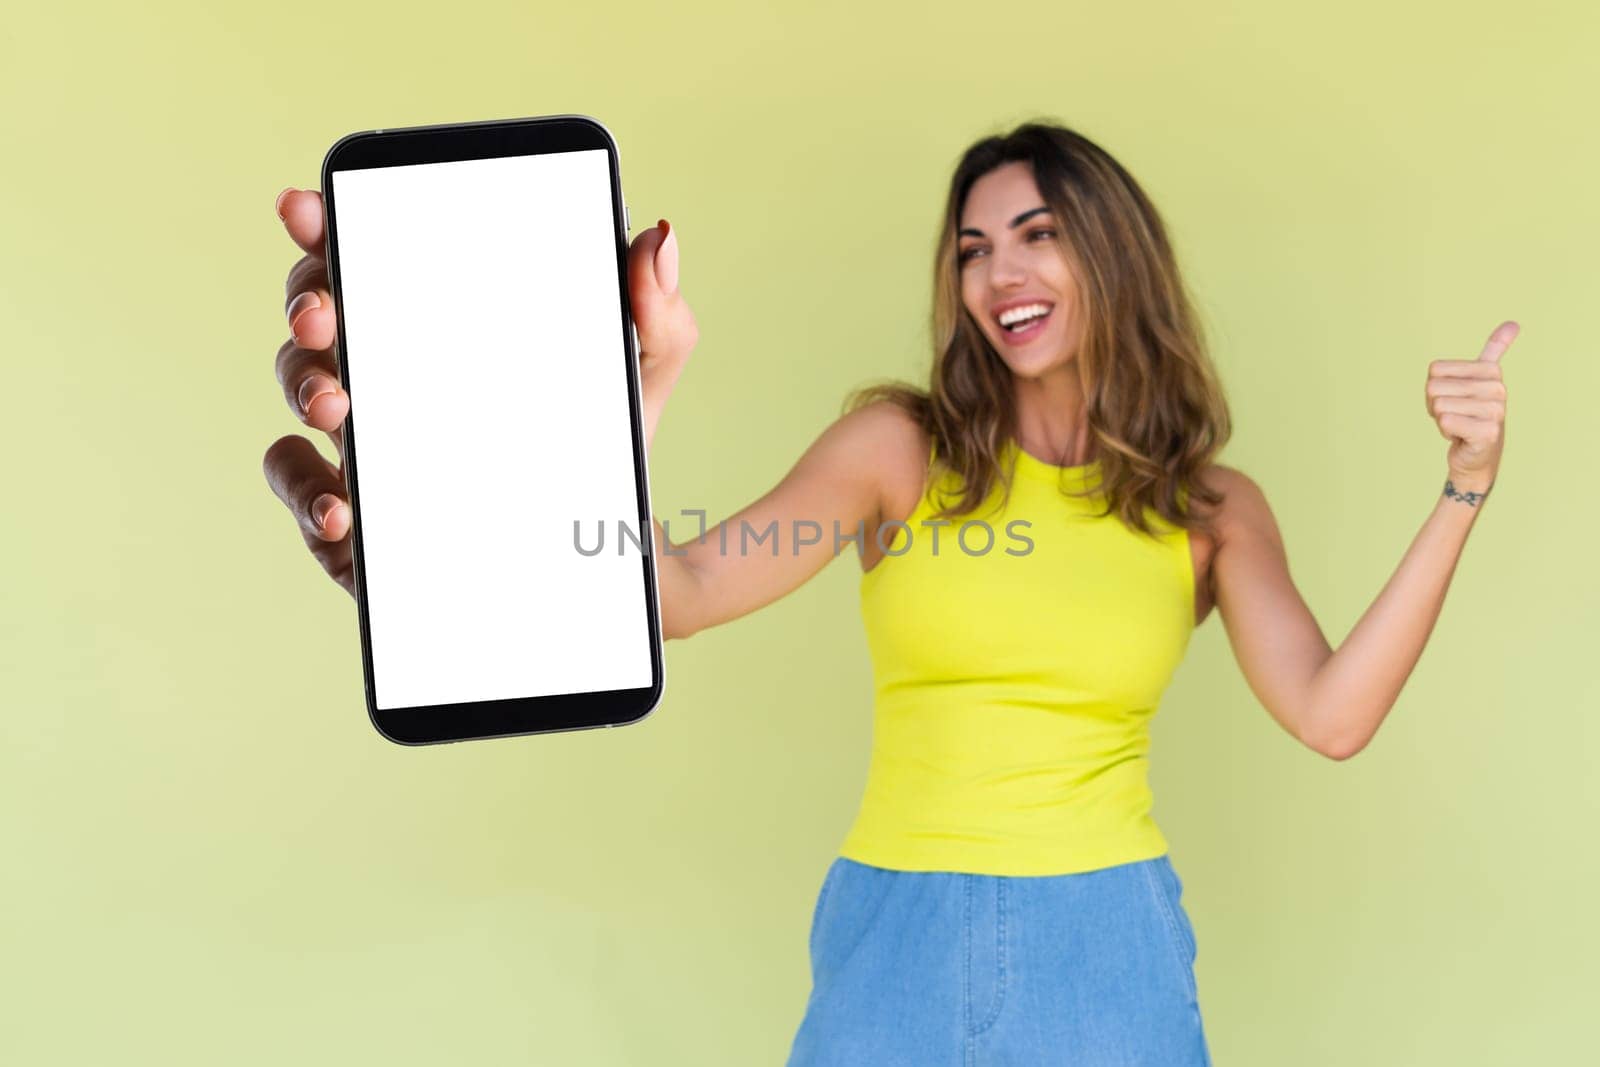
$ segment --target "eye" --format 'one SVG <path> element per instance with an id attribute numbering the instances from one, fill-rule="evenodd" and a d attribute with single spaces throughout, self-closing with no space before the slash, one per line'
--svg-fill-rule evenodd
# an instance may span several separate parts
<path id="1" fill-rule="evenodd" d="M 1042 236 L 1053 238 L 1056 236 L 1056 229 L 1049 227 L 1041 227 L 1031 230 L 1027 235 L 1029 240 Z M 959 252 L 957 259 L 958 264 L 964 264 L 976 253 L 983 251 L 981 247 L 974 246 Z"/>

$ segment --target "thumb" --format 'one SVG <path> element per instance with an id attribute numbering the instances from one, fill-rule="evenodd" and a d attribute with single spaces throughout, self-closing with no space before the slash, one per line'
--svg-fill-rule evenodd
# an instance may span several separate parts
<path id="1" fill-rule="evenodd" d="M 631 243 L 628 257 L 629 295 L 641 303 L 650 304 L 659 302 L 650 298 L 669 298 L 677 294 L 678 254 L 676 238 L 667 220 L 660 220 L 656 226 L 640 232 Z"/>
<path id="2" fill-rule="evenodd" d="M 640 361 L 657 365 L 678 363 L 693 349 L 699 336 L 693 316 L 678 287 L 678 248 L 675 234 L 667 220 L 661 220 L 657 226 L 639 233 L 630 246 L 628 260 L 628 278 L 631 309 L 640 342 Z"/>
<path id="3" fill-rule="evenodd" d="M 1515 321 L 1506 321 L 1497 327 L 1484 347 L 1478 358 L 1480 362 L 1498 363 L 1502 355 L 1519 334 L 1521 328 Z"/>
<path id="4" fill-rule="evenodd" d="M 669 296 L 676 294 L 678 281 L 678 248 L 675 233 L 666 219 L 658 220 L 657 229 L 663 236 L 654 256 L 654 266 L 657 282 L 662 292 Z"/>

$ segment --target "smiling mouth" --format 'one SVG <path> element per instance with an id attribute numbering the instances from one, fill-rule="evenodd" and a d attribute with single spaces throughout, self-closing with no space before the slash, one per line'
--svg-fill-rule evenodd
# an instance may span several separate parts
<path id="1" fill-rule="evenodd" d="M 1038 315 L 1007 325 L 1000 325 L 1002 332 L 1008 339 L 1017 340 L 1030 338 L 1036 335 L 1050 319 L 1054 310 L 1054 305 L 1049 305 L 1047 309 L 1042 315 Z"/>

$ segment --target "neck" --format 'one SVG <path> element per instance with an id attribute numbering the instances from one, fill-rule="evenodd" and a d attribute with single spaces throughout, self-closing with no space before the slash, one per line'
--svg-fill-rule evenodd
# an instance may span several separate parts
<path id="1" fill-rule="evenodd" d="M 1075 366 L 1068 364 L 1038 378 L 1013 378 L 1016 421 L 1016 436 L 1020 447 L 1034 457 L 1060 466 L 1076 466 L 1089 462 L 1093 457 L 1088 454 L 1090 443 L 1087 421 L 1083 416 L 1084 401 Z"/>

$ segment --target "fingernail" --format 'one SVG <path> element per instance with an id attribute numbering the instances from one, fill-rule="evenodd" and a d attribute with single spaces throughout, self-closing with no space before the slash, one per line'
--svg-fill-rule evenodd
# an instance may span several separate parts
<path id="1" fill-rule="evenodd" d="M 290 192 L 294 191 L 294 187 L 285 187 L 278 195 L 275 202 L 275 209 L 280 222 L 285 220 L 284 206 L 284 201 L 286 197 Z"/>
<path id="2" fill-rule="evenodd" d="M 310 310 L 320 307 L 320 299 L 316 293 L 307 291 L 297 295 L 287 308 L 286 313 L 290 326 L 292 335 L 298 344 L 297 321 L 301 315 Z"/>
<path id="3" fill-rule="evenodd" d="M 658 283 L 663 291 L 670 295 L 675 292 L 678 280 L 678 250 L 674 234 L 671 229 L 670 223 L 663 219 L 658 221 L 657 228 L 663 232 L 664 238 L 656 253 L 654 260 Z"/>
<path id="4" fill-rule="evenodd" d="M 324 395 L 334 395 L 338 389 L 327 377 L 320 375 L 313 375 L 304 382 L 297 393 L 303 417 L 309 417 L 309 409 L 317 397 Z"/>
<path id="5" fill-rule="evenodd" d="M 338 498 L 332 494 L 325 493 L 316 498 L 311 509 L 312 518 L 318 528 L 322 530 L 326 530 L 326 521 L 332 511 L 339 503 Z"/>

